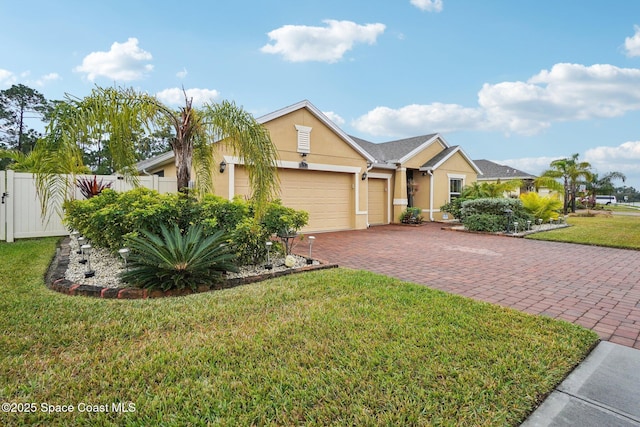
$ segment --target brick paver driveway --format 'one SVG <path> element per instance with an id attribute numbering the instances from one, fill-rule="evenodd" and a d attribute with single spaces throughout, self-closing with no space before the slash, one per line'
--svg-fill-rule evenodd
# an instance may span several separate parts
<path id="1" fill-rule="evenodd" d="M 546 315 L 576 323 L 596 331 L 602 339 L 640 349 L 640 252 L 580 245 L 538 241 L 492 235 L 474 234 L 444 230 L 441 224 L 431 223 L 420 227 L 413 227 L 393 225 L 376 227 L 365 230 L 317 234 L 313 249 L 313 257 L 337 263 L 343 267 L 367 270 L 426 285 L 430 287 L 513 308 L 529 313 Z M 302 254 L 305 243 L 300 243 L 297 248 Z"/>

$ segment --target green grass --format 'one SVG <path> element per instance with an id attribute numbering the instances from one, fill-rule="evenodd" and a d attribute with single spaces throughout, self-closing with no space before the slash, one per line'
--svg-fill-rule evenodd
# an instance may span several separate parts
<path id="1" fill-rule="evenodd" d="M 0 414 L 0 425 L 132 425 L 321 425 L 518 425 L 590 350 L 597 341 L 596 334 L 578 326 L 463 298 L 367 272 L 337 269 L 300 274 L 231 289 L 184 297 L 149 300 L 107 300 L 66 296 L 45 289 L 41 278 L 56 244 L 51 238 L 0 245 L 0 309 L 0 397 L 2 402 L 37 403 L 37 413 Z M 135 413 L 80 413 L 80 404 L 107 405 L 132 401 Z M 75 412 L 49 414 L 41 412 L 41 404 L 74 405 Z"/>
<path id="2" fill-rule="evenodd" d="M 532 239 L 594 245 L 630 249 L 640 249 L 640 217 L 630 216 L 602 215 L 591 217 L 569 217 L 567 221 L 572 227 L 563 228 L 545 232 L 532 234 L 526 237 Z"/>

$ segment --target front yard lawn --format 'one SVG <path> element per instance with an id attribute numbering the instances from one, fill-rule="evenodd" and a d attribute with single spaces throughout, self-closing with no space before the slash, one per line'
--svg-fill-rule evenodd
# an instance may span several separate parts
<path id="1" fill-rule="evenodd" d="M 573 226 L 544 232 L 532 234 L 526 237 L 532 239 L 573 243 L 585 244 L 630 249 L 640 249 L 640 217 L 636 216 L 608 215 L 598 215 L 591 217 L 580 217 L 572 216 L 568 218 L 567 223 Z"/>
<path id="2" fill-rule="evenodd" d="M 15 408 L 36 410 L 31 413 L 0 413 L 0 425 L 285 425 L 518 425 L 597 343 L 597 334 L 570 323 L 539 317 L 449 294 L 367 272 L 339 269 L 300 274 L 240 287 L 185 297 L 147 300 L 106 300 L 60 295 L 44 288 L 42 276 L 55 248 L 55 239 L 40 239 L 0 245 L 0 313 L 0 398 Z M 46 413 L 42 409 L 70 409 L 74 412 Z"/>

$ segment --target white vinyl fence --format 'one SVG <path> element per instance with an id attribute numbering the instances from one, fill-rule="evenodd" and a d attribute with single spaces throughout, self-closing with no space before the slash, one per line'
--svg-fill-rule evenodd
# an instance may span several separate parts
<path id="1" fill-rule="evenodd" d="M 51 213 L 47 219 L 42 219 L 41 204 L 36 191 L 34 174 L 28 173 L 19 173 L 9 170 L 0 172 L 0 241 L 14 242 L 14 239 L 53 236 L 62 236 L 68 234 L 69 230 L 63 225 L 59 212 L 61 211 L 60 207 L 52 204 L 47 211 Z M 153 175 L 138 177 L 140 186 L 156 190 L 161 193 L 177 192 L 176 178 L 166 178 Z M 111 189 L 121 192 L 130 190 L 134 187 L 121 177 L 114 175 L 97 175 L 98 182 L 102 179 L 105 184 L 111 182 Z M 84 198 L 76 187 L 74 197 L 79 200 Z M 81 175 L 77 176 L 93 179 L 93 175 Z"/>

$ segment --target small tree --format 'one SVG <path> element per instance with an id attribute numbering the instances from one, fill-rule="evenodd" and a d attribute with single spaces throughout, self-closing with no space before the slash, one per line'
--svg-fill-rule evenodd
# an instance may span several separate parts
<path id="1" fill-rule="evenodd" d="M 588 181 L 591 179 L 592 175 L 590 162 L 579 162 L 579 154 L 575 153 L 569 158 L 559 159 L 555 160 L 550 163 L 550 169 L 544 171 L 540 177 L 536 181 L 536 187 L 545 186 L 556 190 L 557 179 L 562 179 L 563 183 L 562 188 L 564 192 L 564 206 L 563 211 L 566 216 L 569 209 L 569 203 L 571 203 L 571 211 L 575 213 L 575 203 L 578 181 L 582 178 Z"/>
<path id="2" fill-rule="evenodd" d="M 39 179 L 37 184 L 45 211 L 47 200 L 55 193 L 54 197 L 63 198 L 68 187 L 60 184 L 50 170 L 52 163 L 75 161 L 78 157 L 78 145 L 81 140 L 88 144 L 96 140 L 101 141 L 106 133 L 109 137 L 108 147 L 113 163 L 113 168 L 130 180 L 136 181 L 136 152 L 140 139 L 137 133 L 141 128 L 151 132 L 169 126 L 173 132 L 170 142 L 175 158 L 178 189 L 186 193 L 194 168 L 196 187 L 200 196 L 212 190 L 213 145 L 221 141 L 233 154 L 243 159 L 247 170 L 257 216 L 261 215 L 277 189 L 276 149 L 270 138 L 268 131 L 243 109 L 228 101 L 205 105 L 197 110 L 192 105 L 192 100 L 185 95 L 185 106 L 176 111 L 161 103 L 157 98 L 132 89 L 98 87 L 88 96 L 82 99 L 70 96 L 63 102 L 57 104 L 47 129 L 49 141 L 41 145 L 49 160 L 38 165 Z M 78 160 L 82 163 L 82 152 Z"/>

